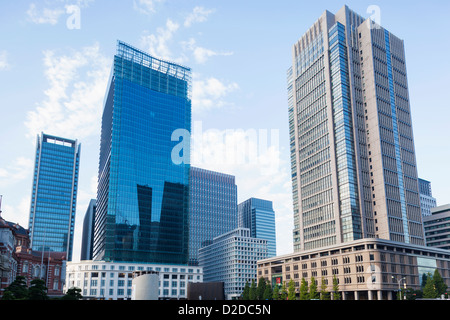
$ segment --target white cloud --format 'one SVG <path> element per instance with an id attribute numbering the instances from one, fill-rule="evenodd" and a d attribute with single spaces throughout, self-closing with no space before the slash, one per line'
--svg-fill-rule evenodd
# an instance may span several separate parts
<path id="1" fill-rule="evenodd" d="M 10 68 L 10 64 L 8 62 L 8 55 L 7 51 L 3 50 L 4 51 L 0 51 L 0 71 L 3 70 L 8 70 Z"/>
<path id="2" fill-rule="evenodd" d="M 141 37 L 141 45 L 152 55 L 167 60 L 173 59 L 171 51 L 169 47 L 169 43 L 172 38 L 174 34 L 179 28 L 179 24 L 175 23 L 171 19 L 167 19 L 165 27 L 159 27 L 156 32 L 156 34 L 145 35 Z"/>
<path id="3" fill-rule="evenodd" d="M 292 194 L 289 163 L 285 159 L 280 150 L 278 130 L 260 129 L 234 129 L 220 130 L 214 129 L 202 130 L 202 123 L 198 121 L 193 123 L 192 146 L 191 160 L 193 166 L 234 175 L 238 187 L 239 203 L 251 197 L 261 198 L 272 201 L 275 213 L 277 234 L 277 254 L 286 254 L 292 252 L 293 209 L 292 204 Z"/>
<path id="4" fill-rule="evenodd" d="M 28 10 L 27 9 L 27 14 L 29 18 L 33 23 L 40 24 L 49 24 L 54 25 L 58 23 L 58 20 L 61 15 L 65 13 L 65 9 L 57 8 L 53 9 L 45 8 L 39 11 L 34 3 L 31 3 Z"/>
<path id="5" fill-rule="evenodd" d="M 25 195 L 27 196 L 22 197 L 17 204 L 11 204 L 8 197 L 4 196 L 2 200 L 2 217 L 6 220 L 18 224 L 28 230 L 29 215 L 30 211 L 30 195 Z"/>
<path id="6" fill-rule="evenodd" d="M 134 9 L 141 13 L 149 15 L 152 14 L 156 12 L 155 8 L 155 4 L 164 2 L 166 0 L 134 0 L 133 5 Z"/>
<path id="7" fill-rule="evenodd" d="M 91 2 L 96 0 L 56 0 L 51 1 L 49 0 L 45 2 L 48 7 L 38 9 L 35 3 L 31 3 L 26 13 L 30 21 L 37 24 L 46 24 L 55 25 L 58 23 L 61 16 L 68 14 L 68 18 L 72 12 L 71 8 L 76 7 L 79 9 L 88 7 Z"/>
<path id="8" fill-rule="evenodd" d="M 217 52 L 210 49 L 204 48 L 196 45 L 196 41 L 194 38 L 190 38 L 188 41 L 182 42 L 182 46 L 183 46 L 185 50 L 187 50 L 191 51 L 193 55 L 196 62 L 202 64 L 206 62 L 208 58 L 212 57 L 213 56 L 228 56 L 234 54 L 231 52 Z"/>
<path id="9" fill-rule="evenodd" d="M 49 88 L 45 91 L 46 99 L 37 104 L 36 108 L 28 113 L 25 124 L 28 129 L 28 136 L 34 137 L 42 131 L 47 133 L 75 139 L 82 139 L 97 132 L 100 120 L 104 95 L 106 91 L 107 82 L 110 70 L 110 61 L 101 55 L 98 44 L 67 55 L 58 56 L 52 51 L 44 52 L 45 75 L 49 83 Z"/>
<path id="10" fill-rule="evenodd" d="M 195 79 L 199 77 L 194 74 L 194 79 L 192 85 L 192 108 L 194 112 L 200 112 L 222 107 L 228 104 L 225 99 L 226 95 L 231 93 L 239 89 L 238 84 L 234 82 L 226 84 L 218 79 L 213 77 L 209 77 L 208 79 Z"/>
<path id="11" fill-rule="evenodd" d="M 4 187 L 10 185 L 15 184 L 24 180 L 32 175 L 33 165 L 33 160 L 23 157 L 18 157 L 12 164 L 5 168 L 0 168 L 0 187 Z"/>
<path id="12" fill-rule="evenodd" d="M 196 6 L 193 10 L 193 12 L 188 15 L 184 22 L 184 26 L 186 27 L 190 27 L 193 23 L 198 23 L 205 22 L 210 14 L 214 12 L 216 10 L 212 9 L 206 9 L 203 7 Z"/>

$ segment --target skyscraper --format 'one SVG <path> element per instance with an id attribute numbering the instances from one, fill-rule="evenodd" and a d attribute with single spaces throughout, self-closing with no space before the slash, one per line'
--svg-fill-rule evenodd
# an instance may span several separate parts
<path id="1" fill-rule="evenodd" d="M 81 247 L 81 251 L 80 260 L 92 260 L 93 254 L 92 250 L 93 244 L 94 232 L 93 227 L 94 229 L 94 222 L 96 207 L 96 199 L 91 199 L 88 206 L 83 222 L 82 241 Z"/>
<path id="2" fill-rule="evenodd" d="M 158 59 L 123 42 L 118 41 L 112 72 L 107 90 L 102 118 L 97 203 L 94 232 L 94 242 L 93 255 L 95 260 L 184 264 L 188 262 L 188 218 L 189 148 L 178 149 L 180 137 L 175 133 L 179 131 L 188 132 L 191 126 L 190 69 L 176 64 Z M 181 153 L 184 161 L 180 161 Z"/>
<path id="3" fill-rule="evenodd" d="M 37 138 L 37 144 L 35 158 L 35 165 L 32 190 L 29 223 L 30 238 L 32 250 L 41 251 L 66 252 L 68 261 L 72 259 L 73 242 L 77 195 L 80 153 L 81 146 L 76 141 L 41 133 Z"/>
<path id="4" fill-rule="evenodd" d="M 404 45 L 402 40 L 372 21 L 364 19 L 345 6 L 335 14 L 326 11 L 292 47 L 292 66 L 287 71 L 292 179 L 294 206 L 294 225 L 293 238 L 295 251 L 318 248 L 364 238 L 380 238 L 412 244 L 424 244 L 417 177 L 417 173 L 408 89 Z"/>
<path id="5" fill-rule="evenodd" d="M 237 227 L 237 189 L 234 176 L 195 167 L 190 167 L 190 190 L 189 239 L 189 263 L 192 265 L 198 265 L 198 250 L 202 247 L 212 242 L 214 238 L 222 234 L 229 232 Z"/>
<path id="6" fill-rule="evenodd" d="M 255 198 L 250 198 L 238 205 L 238 210 L 239 228 L 246 228 L 250 229 L 250 237 L 267 240 L 268 252 L 268 257 L 272 257 L 276 255 L 276 237 L 275 214 L 273 209 L 273 205 L 271 201 Z"/>

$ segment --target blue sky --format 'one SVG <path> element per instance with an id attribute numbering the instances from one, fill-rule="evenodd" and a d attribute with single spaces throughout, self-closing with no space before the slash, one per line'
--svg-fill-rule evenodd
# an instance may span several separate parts
<path id="1" fill-rule="evenodd" d="M 419 176 L 432 182 L 433 193 L 439 205 L 450 203 L 450 176 L 448 162 L 450 158 L 450 112 L 448 96 L 450 65 L 448 55 L 450 45 L 447 20 L 450 7 L 449 1 L 346 1 L 323 1 L 283 0 L 277 1 L 195 0 L 76 0 L 4 1 L 0 1 L 0 120 L 0 193 L 3 197 L 2 208 L 4 218 L 28 228 L 28 220 L 36 136 L 41 132 L 79 140 L 82 145 L 77 211 L 74 260 L 78 260 L 82 220 L 90 199 L 96 197 L 100 120 L 107 79 L 118 39 L 159 57 L 185 65 L 193 69 L 192 89 L 194 138 L 193 165 L 235 175 L 238 187 L 238 198 L 240 202 L 252 196 L 272 200 L 277 214 L 277 250 L 279 255 L 292 252 L 292 202 L 290 178 L 288 123 L 286 88 L 286 71 L 291 61 L 291 47 L 325 10 L 335 13 L 345 4 L 364 17 L 372 16 L 368 6 L 375 5 L 380 9 L 381 25 L 405 41 L 407 69 Z M 229 149 L 230 145 L 256 151 L 244 159 L 237 158 Z M 227 161 L 222 160 L 226 149 Z"/>

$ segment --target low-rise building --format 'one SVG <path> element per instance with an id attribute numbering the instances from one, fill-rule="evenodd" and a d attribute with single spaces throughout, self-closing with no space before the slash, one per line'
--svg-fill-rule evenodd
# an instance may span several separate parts
<path id="1" fill-rule="evenodd" d="M 187 286 L 188 282 L 203 282 L 203 269 L 200 267 L 193 267 L 185 265 L 170 265 L 143 263 L 111 262 L 88 260 L 83 260 L 79 262 L 68 262 L 66 272 L 66 284 L 65 291 L 74 287 L 81 289 L 81 293 L 84 299 L 117 300 L 131 300 L 133 293 L 132 282 L 136 272 L 152 271 L 159 273 L 159 299 L 185 299 L 187 296 Z"/>
<path id="2" fill-rule="evenodd" d="M 328 292 L 333 293 L 333 280 L 336 276 L 342 300 L 389 300 L 396 299 L 396 294 L 400 288 L 421 289 L 424 274 L 433 273 L 437 269 L 448 286 L 450 286 L 450 251 L 374 238 L 368 238 L 331 246 L 289 254 L 258 261 L 258 278 L 263 277 L 274 285 L 293 280 L 298 294 L 302 278 L 307 282 L 308 287 L 314 277 L 319 289 L 324 279 Z"/>
<path id="3" fill-rule="evenodd" d="M 440 248 L 450 250 L 450 204 L 448 204 L 432 208 L 431 209 L 431 215 L 423 217 L 424 229 L 426 242 L 427 246 Z"/>

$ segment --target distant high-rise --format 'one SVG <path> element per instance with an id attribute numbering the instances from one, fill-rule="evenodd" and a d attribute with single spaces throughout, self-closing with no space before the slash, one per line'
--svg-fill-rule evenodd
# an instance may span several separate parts
<path id="1" fill-rule="evenodd" d="M 78 184 L 80 152 L 80 146 L 77 141 L 41 133 L 37 138 L 37 144 L 35 158 L 35 164 L 29 221 L 30 238 L 31 242 L 30 247 L 36 251 L 66 252 L 68 261 L 72 259 L 73 242 Z"/>
<path id="2" fill-rule="evenodd" d="M 80 260 L 92 260 L 93 256 L 93 250 L 94 226 L 94 222 L 96 207 L 96 199 L 91 199 L 88 206 L 83 222 L 82 240 Z"/>
<path id="3" fill-rule="evenodd" d="M 292 66 L 287 72 L 292 177 L 294 208 L 294 222 L 293 239 L 295 251 L 307 250 L 351 241 L 364 238 L 381 238 L 400 242 L 423 245 L 424 241 L 417 177 L 417 172 L 403 41 L 375 23 L 363 18 L 345 6 L 335 14 L 326 11 L 294 45 L 292 51 Z"/>
<path id="4" fill-rule="evenodd" d="M 431 182 L 420 178 L 418 179 L 419 187 L 420 203 L 421 207 L 422 217 L 429 216 L 433 213 L 431 213 L 431 208 L 435 208 L 437 205 L 436 199 L 432 196 Z"/>
<path id="5" fill-rule="evenodd" d="M 275 214 L 273 209 L 273 205 L 271 201 L 255 198 L 251 198 L 238 205 L 238 210 L 239 228 L 249 228 L 251 237 L 267 240 L 268 253 L 268 257 L 272 257 L 276 255 L 276 237 Z"/>
<path id="6" fill-rule="evenodd" d="M 198 265 L 198 250 L 202 247 L 211 243 L 214 238 L 222 234 L 229 232 L 237 227 L 237 187 L 235 183 L 235 177 L 231 175 L 221 173 L 194 167 L 190 167 L 190 190 L 189 239 L 189 264 L 194 265 Z"/>
<path id="7" fill-rule="evenodd" d="M 158 59 L 119 41 L 103 110 L 100 148 L 97 205 L 95 219 L 93 256 L 95 260 L 184 264 L 188 263 L 189 148 L 178 148 L 182 140 L 183 133 L 191 131 L 190 69 L 176 64 Z"/>

